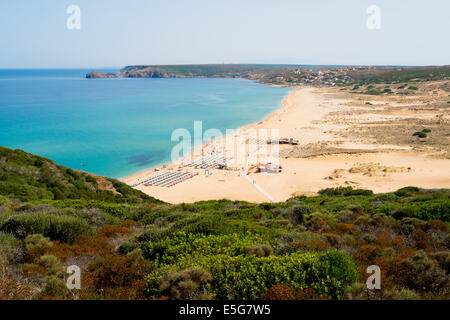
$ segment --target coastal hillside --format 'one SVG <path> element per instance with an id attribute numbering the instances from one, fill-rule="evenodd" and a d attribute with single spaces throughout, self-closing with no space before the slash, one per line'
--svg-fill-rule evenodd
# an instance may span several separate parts
<path id="1" fill-rule="evenodd" d="M 290 86 L 297 85 L 324 86 L 339 86 L 363 83 L 398 83 L 404 81 L 428 81 L 445 80 L 450 78 L 450 66 L 419 67 L 413 66 L 323 66 L 289 65 L 241 64 L 206 64 L 204 65 L 140 65 L 126 66 L 116 74 L 92 71 L 85 76 L 89 79 L 104 78 L 177 78 L 183 77 L 234 78 L 245 78 L 267 84 Z"/>
<path id="2" fill-rule="evenodd" d="M 21 150 L 14 150 L 0 146 L 0 195 L 10 198 L 16 198 L 22 200 L 36 200 L 40 199 L 57 200 L 73 199 L 96 200 L 111 202 L 130 202 L 134 203 L 145 202 L 159 203 L 161 202 L 117 180 L 98 176 L 84 172 L 73 170 L 57 164 L 53 161 L 45 158 L 27 153 Z"/>
<path id="3" fill-rule="evenodd" d="M 450 66 L 444 66 L 442 67 L 418 67 L 404 70 L 400 70 L 388 71 L 377 75 L 373 75 L 363 78 L 362 79 L 364 83 L 392 83 L 413 82 L 436 81 L 442 80 L 446 80 L 450 79 Z"/>
<path id="4" fill-rule="evenodd" d="M 168 78 L 191 77 L 228 78 L 246 78 L 259 77 L 270 74 L 278 74 L 289 68 L 294 68 L 294 65 L 267 65 L 235 64 L 231 65 L 219 64 L 203 65 L 142 65 L 126 66 L 117 74 L 97 72 L 91 72 L 86 75 L 87 78 L 109 78 L 113 77 L 132 78 Z"/>
<path id="5" fill-rule="evenodd" d="M 150 77 L 154 76 L 169 77 L 249 77 L 253 74 L 268 73 L 279 73 L 292 66 L 274 65 L 237 65 L 212 64 L 210 65 L 185 65 L 139 66 L 127 66 L 120 72 L 126 77 Z"/>
<path id="6" fill-rule="evenodd" d="M 371 191 L 346 187 L 322 189 L 316 197 L 296 196 L 284 202 L 258 204 L 242 201 L 216 200 L 174 205 L 160 202 L 111 179 L 93 176 L 57 165 L 52 161 L 17 150 L 1 148 L 0 237 L 0 299 L 312 299 L 450 299 L 449 267 L 450 255 L 450 189 L 427 190 L 416 187 L 406 187 L 391 193 L 375 194 Z M 368 290 L 365 285 L 367 266 L 376 264 L 381 268 L 382 290 Z M 81 289 L 69 291 L 66 286 L 66 267 L 77 264 L 81 270 Z"/>

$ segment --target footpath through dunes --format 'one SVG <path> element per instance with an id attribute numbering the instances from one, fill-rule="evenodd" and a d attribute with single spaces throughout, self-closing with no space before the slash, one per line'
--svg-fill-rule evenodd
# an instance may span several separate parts
<path id="1" fill-rule="evenodd" d="M 242 171 L 249 167 L 259 167 L 266 160 L 247 157 L 243 159 L 233 159 L 228 161 L 229 170 L 217 169 L 187 168 L 182 165 L 182 169 L 199 175 L 168 188 L 140 185 L 136 188 L 169 203 L 191 202 L 224 198 L 256 202 L 283 201 L 294 195 L 312 195 L 324 188 L 346 186 L 365 188 L 379 192 L 391 192 L 407 185 L 417 185 L 427 188 L 445 188 L 450 186 L 450 177 L 441 173 L 450 171 L 448 139 L 444 134 L 445 128 L 449 128 L 447 111 L 432 104 L 443 97 L 431 97 L 425 93 L 414 96 L 385 96 L 377 97 L 343 92 L 338 88 L 309 88 L 301 87 L 291 91 L 283 101 L 282 106 L 262 121 L 240 128 L 233 137 L 245 142 L 252 130 L 278 129 L 280 137 L 298 140 L 298 145 L 279 144 L 279 155 L 280 172 L 264 172 L 253 170 L 242 180 Z M 203 148 L 184 160 L 182 164 L 213 154 L 229 152 L 224 138 L 205 144 Z M 441 124 L 433 124 L 433 132 L 427 141 L 421 141 L 412 134 L 438 116 Z M 151 168 L 126 177 L 120 180 L 131 185 L 156 173 Z M 158 170 L 168 171 L 180 169 L 179 164 L 168 163 L 166 167 Z M 424 104 L 428 106 L 427 112 L 417 112 L 417 108 Z"/>

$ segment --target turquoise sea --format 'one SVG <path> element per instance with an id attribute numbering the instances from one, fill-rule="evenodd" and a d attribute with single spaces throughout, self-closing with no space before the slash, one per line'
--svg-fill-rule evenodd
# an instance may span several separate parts
<path id="1" fill-rule="evenodd" d="M 0 70 L 0 145 L 19 149 L 53 159 L 58 163 L 71 168 L 117 178 L 170 160 L 171 149 L 178 142 L 171 142 L 172 131 L 177 128 L 185 128 L 192 132 L 195 120 L 203 120 L 203 129 L 216 128 L 225 133 L 225 129 L 233 129 L 263 119 L 281 104 L 282 99 L 291 89 L 265 86 L 249 80 L 237 79 L 85 79 L 85 74 L 93 70 L 70 69 L 60 70 Z M 100 70 L 110 72 L 115 70 Z"/>

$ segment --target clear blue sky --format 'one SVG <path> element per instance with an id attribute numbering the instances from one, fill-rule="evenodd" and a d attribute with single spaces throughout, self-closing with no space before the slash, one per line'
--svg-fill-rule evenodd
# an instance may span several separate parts
<path id="1" fill-rule="evenodd" d="M 347 64 L 440 65 L 450 63 L 450 0 L 340 0 L 316 0 L 312 1 L 292 0 L 72 0 L 2 0 L 0 4 L 0 68 L 29 68 L 90 67 L 122 66 L 132 64 L 242 63 Z M 66 9 L 71 3 L 81 7 L 81 30 L 67 30 L 66 25 Z M 381 8 L 381 30 L 370 30 L 366 27 L 367 7 L 374 4 Z"/>

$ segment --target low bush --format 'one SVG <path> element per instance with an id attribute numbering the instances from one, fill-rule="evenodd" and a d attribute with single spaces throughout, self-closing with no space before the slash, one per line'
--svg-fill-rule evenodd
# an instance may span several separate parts
<path id="1" fill-rule="evenodd" d="M 352 190 L 352 187 L 338 187 L 336 188 L 327 188 L 319 190 L 319 192 L 317 192 L 321 195 L 332 196 L 343 196 L 348 192 Z"/>
<path id="2" fill-rule="evenodd" d="M 47 279 L 44 289 L 41 294 L 44 298 L 48 297 L 53 298 L 63 298 L 68 294 L 68 290 L 65 282 L 62 280 L 54 276 L 52 276 Z"/>
<path id="3" fill-rule="evenodd" d="M 441 269 L 443 269 L 446 273 L 448 276 L 450 273 L 450 252 L 448 251 L 442 251 L 431 254 L 433 255 L 430 256 L 437 261 Z"/>
<path id="4" fill-rule="evenodd" d="M 295 205 L 291 207 L 291 221 L 293 225 L 298 225 L 304 222 L 305 219 L 305 215 L 311 214 L 312 210 L 309 206 L 303 205 Z"/>
<path id="5" fill-rule="evenodd" d="M 393 300 L 418 300 L 420 299 L 420 295 L 416 292 L 415 291 L 404 288 L 394 288 L 390 290 L 389 290 L 384 293 L 384 299 Z"/>
<path id="6" fill-rule="evenodd" d="M 423 132 L 416 132 L 412 135 L 415 136 L 416 136 L 420 138 L 425 138 L 427 137 L 427 133 Z"/>
<path id="7" fill-rule="evenodd" d="M 160 240 L 143 243 L 141 245 L 145 259 L 153 261 L 157 266 L 173 264 L 184 261 L 186 259 L 194 259 L 206 256 L 220 255 L 223 254 L 231 256 L 243 255 L 247 254 L 246 249 L 252 246 L 265 245 L 269 246 L 270 242 L 257 236 L 233 234 L 229 235 L 208 235 L 187 234 L 183 232 L 178 232 L 169 237 Z"/>
<path id="8" fill-rule="evenodd" d="M 400 196 L 398 197 L 402 197 L 411 196 L 417 194 L 417 191 L 418 193 L 420 189 L 417 187 L 412 186 L 408 186 L 397 190 L 396 192 L 395 190 L 395 195 Z"/>
<path id="9" fill-rule="evenodd" d="M 87 284 L 100 291 L 108 287 L 133 287 L 138 290 L 133 294 L 138 294 L 143 288 L 143 280 L 146 275 L 152 271 L 151 263 L 143 259 L 138 250 L 125 255 L 108 253 L 100 257 L 93 262 L 85 273 L 85 281 Z"/>
<path id="10" fill-rule="evenodd" d="M 73 242 L 78 235 L 85 233 L 91 233 L 93 230 L 89 224 L 83 219 L 70 216 L 62 216 L 39 213 L 25 213 L 23 214 L 11 216 L 1 227 L 2 232 L 3 231 L 12 233 L 20 238 L 24 238 L 28 235 L 35 234 L 40 234 L 53 240 L 57 240 L 63 242 Z"/>
<path id="11" fill-rule="evenodd" d="M 46 268 L 49 275 L 57 275 L 61 273 L 63 269 L 61 262 L 58 258 L 53 255 L 44 255 L 39 258 L 38 263 L 40 265 Z"/>
<path id="12" fill-rule="evenodd" d="M 203 286 L 212 279 L 211 274 L 207 271 L 201 268 L 194 268 L 181 271 L 170 271 L 158 280 L 159 288 L 159 295 L 168 297 L 170 299 L 193 299 L 200 294 L 205 294 L 205 287 L 202 291 L 200 286 Z"/>
<path id="13" fill-rule="evenodd" d="M 354 189 L 351 187 L 338 187 L 336 188 L 329 188 L 323 189 L 318 192 L 320 195 L 335 196 L 354 196 L 359 195 L 368 196 L 373 195 L 373 191 L 369 190 L 359 189 Z"/>
<path id="14" fill-rule="evenodd" d="M 6 258 L 9 262 L 10 261 L 20 260 L 21 257 L 23 252 L 22 253 L 22 248 L 20 240 L 15 237 L 11 234 L 3 232 L 0 231 L 0 261 L 2 253 Z"/>
<path id="15" fill-rule="evenodd" d="M 50 239 L 40 234 L 30 234 L 32 235 L 28 235 L 25 239 L 25 248 L 28 253 L 36 251 L 44 252 L 45 249 L 51 245 L 51 243 Z"/>
<path id="16" fill-rule="evenodd" d="M 179 231 L 191 234 L 216 235 L 220 235 L 232 233 L 233 229 L 229 221 L 224 217 L 220 215 L 201 215 L 175 222 L 170 229 L 165 232 L 166 235 Z"/>
<path id="17" fill-rule="evenodd" d="M 448 294 L 450 289 L 450 280 L 445 271 L 443 270 L 428 257 L 424 251 L 418 251 L 414 256 L 402 262 L 402 266 L 407 270 L 404 275 L 403 282 L 411 290 L 431 292 L 437 294 Z"/>
<path id="18" fill-rule="evenodd" d="M 328 295 L 334 298 L 341 298 L 346 286 L 357 280 L 357 267 L 346 253 L 339 251 L 327 251 L 320 253 L 304 253 L 281 256 L 258 257 L 254 256 L 236 256 L 220 255 L 201 258 L 184 262 L 180 268 L 187 268 L 200 267 L 211 272 L 212 280 L 207 283 L 206 288 L 216 299 L 258 299 L 263 298 L 268 290 L 276 284 L 284 284 L 296 289 L 303 290 L 309 288 L 313 288 L 320 294 Z M 151 285 L 155 283 L 155 275 L 151 275 L 146 279 L 151 291 Z"/>
<path id="19" fill-rule="evenodd" d="M 253 255 L 257 257 L 267 257 L 273 254 L 273 249 L 271 246 L 267 245 L 251 245 L 253 246 L 246 247 L 245 250 L 247 256 L 249 256 Z"/>

